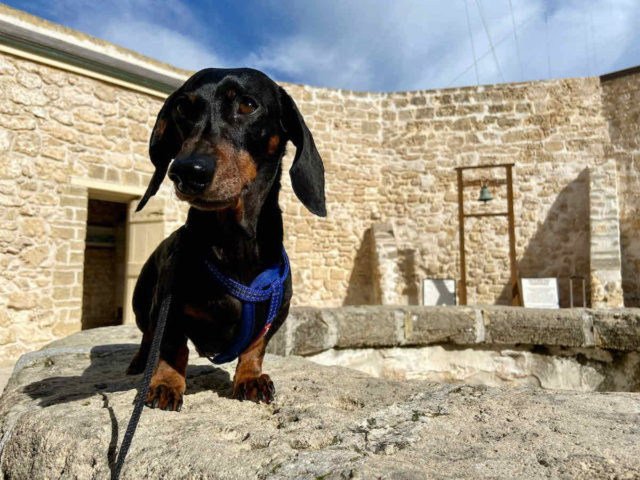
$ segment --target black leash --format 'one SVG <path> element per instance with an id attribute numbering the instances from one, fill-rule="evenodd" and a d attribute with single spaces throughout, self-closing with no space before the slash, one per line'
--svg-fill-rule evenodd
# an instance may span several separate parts
<path id="1" fill-rule="evenodd" d="M 158 321 L 154 332 L 154 336 L 137 395 L 134 401 L 134 408 L 120 447 L 114 471 L 112 473 L 112 480 L 118 480 L 142 412 L 150 386 L 150 381 L 156 366 L 158 360 L 160 347 L 172 298 L 172 287 L 175 268 L 177 261 L 177 252 L 175 252 L 172 259 L 167 280 L 167 293 L 162 302 L 159 313 Z"/>

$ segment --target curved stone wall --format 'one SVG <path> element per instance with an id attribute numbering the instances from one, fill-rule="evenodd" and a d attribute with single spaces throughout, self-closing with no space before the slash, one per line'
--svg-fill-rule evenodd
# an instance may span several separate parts
<path id="1" fill-rule="evenodd" d="M 284 85 L 298 105 L 312 131 L 326 168 L 328 217 L 314 217 L 295 199 L 286 173 L 295 151 L 291 145 L 285 160 L 281 200 L 285 224 L 285 243 L 292 262 L 296 305 L 332 307 L 383 302 L 419 304 L 422 278 L 460 278 L 455 167 L 483 164 L 515 163 L 514 180 L 518 269 L 521 276 L 559 276 L 561 305 L 568 305 L 568 276 L 576 274 L 590 278 L 589 169 L 605 166 L 612 156 L 617 160 L 621 224 L 623 285 L 626 305 L 635 305 L 640 295 L 640 237 L 636 223 L 638 179 L 634 169 L 638 122 L 635 99 L 640 74 L 634 72 L 601 84 L 600 78 L 568 79 L 415 92 L 365 93 L 297 85 Z M 0 53 L 0 194 L 0 363 L 15 360 L 20 354 L 80 328 L 85 234 L 90 181 L 130 190 L 132 199 L 145 187 L 153 169 L 147 155 L 148 137 L 163 98 L 11 54 Z M 509 273 L 506 219 L 471 219 L 467 225 L 468 299 L 470 304 L 509 303 Z M 183 222 L 186 208 L 178 203 L 167 180 L 144 214 L 161 220 L 165 236 Z M 474 200 L 478 192 L 468 188 L 466 199 L 470 211 L 505 210 L 505 189 L 495 188 L 494 201 L 484 207 Z M 375 225 L 385 225 L 385 237 L 396 244 L 387 252 L 375 248 Z M 381 279 L 381 272 L 392 272 L 392 278 Z"/>

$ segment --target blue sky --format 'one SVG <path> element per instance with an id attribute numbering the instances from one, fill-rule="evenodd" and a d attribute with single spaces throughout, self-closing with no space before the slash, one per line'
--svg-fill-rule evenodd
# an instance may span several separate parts
<path id="1" fill-rule="evenodd" d="M 243 0 L 192 1 L 174 0 L 35 0 L 25 1 L 9 0 L 8 5 L 186 69 L 245 66 L 261 69 L 277 80 L 314 85 L 368 91 L 410 90 L 564 77 L 598 75 L 640 64 L 640 0 L 316 0 Z"/>

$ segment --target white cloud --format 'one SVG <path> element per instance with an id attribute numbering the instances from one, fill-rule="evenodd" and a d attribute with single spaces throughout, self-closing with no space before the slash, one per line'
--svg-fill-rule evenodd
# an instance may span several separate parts
<path id="1" fill-rule="evenodd" d="M 211 15 L 202 15 L 206 4 L 200 4 L 197 11 L 183 0 L 114 0 L 110 2 L 92 2 L 88 0 L 60 0 L 53 2 L 33 0 L 58 17 L 72 17 L 70 26 L 183 68 L 194 69 L 210 66 L 251 66 L 264 70 L 276 79 L 325 86 L 362 90 L 395 90 L 422 89 L 475 84 L 476 80 L 465 12 L 465 0 L 328 0 L 309 2 L 294 0 L 263 0 L 252 5 L 237 4 L 235 12 L 213 4 L 208 6 Z M 467 0 L 481 83 L 511 82 L 556 77 L 596 75 L 640 64 L 640 11 L 637 0 L 511 0 L 516 24 L 520 57 L 514 38 L 508 0 Z M 215 35 L 229 25 L 220 22 L 236 22 L 240 19 L 244 22 L 235 34 L 235 48 L 230 47 L 229 39 Z M 478 6 L 482 7 L 500 69 L 492 55 Z"/>
<path id="2" fill-rule="evenodd" d="M 91 0 L 60 0 L 53 2 L 37 0 L 42 11 L 46 11 L 51 17 L 59 19 L 66 25 L 115 44 L 182 68 L 194 70 L 207 67 L 227 66 L 222 57 L 203 41 L 212 19 L 204 20 L 195 16 L 189 5 L 178 0 L 112 0 L 108 2 L 95 2 Z"/>
<path id="3" fill-rule="evenodd" d="M 297 78 L 306 83 L 363 90 L 394 90 L 436 88 L 476 83 L 463 0 L 445 2 L 438 0 L 380 2 L 326 1 L 321 3 L 291 2 L 284 7 L 293 19 L 294 31 L 287 36 L 274 36 L 247 58 L 247 62 L 278 76 Z M 568 0 L 546 12 L 547 0 L 512 0 L 522 69 L 518 60 L 508 0 L 467 0 L 477 57 L 479 73 L 481 84 L 547 78 L 551 63 L 551 77 L 595 75 L 640 63 L 639 37 L 640 10 L 634 0 Z M 478 8 L 478 2 L 482 7 L 502 76 L 494 60 Z"/>
<path id="4" fill-rule="evenodd" d="M 195 70 L 210 67 L 220 67 L 227 66 L 224 61 L 204 45 L 180 33 L 161 26 L 139 21 L 119 21 L 110 19 L 101 28 L 98 36 L 105 40 L 136 51 L 144 55 L 155 58 L 181 68 Z"/>

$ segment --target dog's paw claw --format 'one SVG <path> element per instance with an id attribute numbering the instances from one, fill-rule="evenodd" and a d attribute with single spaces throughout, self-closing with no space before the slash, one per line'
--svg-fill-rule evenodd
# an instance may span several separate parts
<path id="1" fill-rule="evenodd" d="M 183 393 L 179 389 L 170 387 L 170 386 L 161 384 L 150 390 L 147 397 L 146 406 L 153 408 L 159 408 L 166 411 L 175 411 L 179 412 L 181 410 L 183 402 Z"/>
<path id="2" fill-rule="evenodd" d="M 265 374 L 263 374 L 256 378 L 251 378 L 244 380 L 237 381 L 234 387 L 233 397 L 241 401 L 246 400 L 250 400 L 259 403 L 261 402 L 269 404 L 274 400 L 275 392 L 275 388 L 269 376 Z"/>

